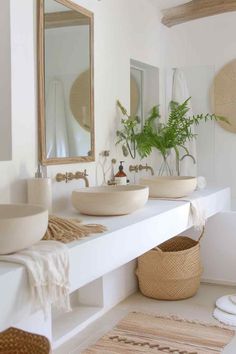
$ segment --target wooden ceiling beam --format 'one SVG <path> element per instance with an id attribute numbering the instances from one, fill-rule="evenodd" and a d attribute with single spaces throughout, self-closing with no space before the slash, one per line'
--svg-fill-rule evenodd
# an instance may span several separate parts
<path id="1" fill-rule="evenodd" d="M 74 11 L 63 11 L 65 12 L 46 13 L 45 16 L 45 29 L 57 28 L 62 27 L 73 26 L 88 25 L 90 22 L 89 18 L 82 14 Z"/>
<path id="2" fill-rule="evenodd" d="M 193 0 L 188 3 L 167 9 L 162 11 L 163 14 L 162 23 L 168 27 L 169 27 L 197 19 L 224 13 L 229 12 L 236 11 L 236 0 Z"/>

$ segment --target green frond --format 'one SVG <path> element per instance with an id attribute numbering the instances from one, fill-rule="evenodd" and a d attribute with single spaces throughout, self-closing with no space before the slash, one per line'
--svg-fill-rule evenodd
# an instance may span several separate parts
<path id="1" fill-rule="evenodd" d="M 169 150 L 174 149 L 176 154 L 176 157 L 179 158 L 179 147 L 183 148 L 188 156 L 189 152 L 185 146 L 186 142 L 196 138 L 197 135 L 192 132 L 192 127 L 197 125 L 201 122 L 214 121 L 220 120 L 229 123 L 225 117 L 221 117 L 214 114 L 200 114 L 189 116 L 189 104 L 191 97 L 180 104 L 174 101 L 169 102 L 170 111 L 168 119 L 165 124 L 159 122 L 160 116 L 159 106 L 154 106 L 151 110 L 147 118 L 141 131 L 137 131 L 138 117 L 130 117 L 120 101 L 117 101 L 118 106 L 126 119 L 122 119 L 122 129 L 117 131 L 118 140 L 116 144 L 123 143 L 132 157 L 136 154 L 132 152 L 131 145 L 137 150 L 141 158 L 149 156 L 154 148 L 160 151 L 163 156 L 166 156 Z"/>

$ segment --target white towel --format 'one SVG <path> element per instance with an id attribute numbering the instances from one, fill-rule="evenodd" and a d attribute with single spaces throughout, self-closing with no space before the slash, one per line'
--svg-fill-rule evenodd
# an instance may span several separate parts
<path id="1" fill-rule="evenodd" d="M 196 228 L 197 230 L 201 230 L 205 227 L 206 221 L 206 219 L 205 212 L 197 200 L 189 200 L 190 204 L 190 218 L 195 229 Z"/>
<path id="2" fill-rule="evenodd" d="M 191 96 L 189 92 L 187 82 L 184 74 L 182 70 L 178 68 L 174 69 L 173 77 L 172 96 L 172 100 L 181 104 Z M 180 168 L 180 172 L 182 176 L 197 176 L 197 164 L 194 164 L 192 159 L 186 157 L 181 163 Z M 185 145 L 191 155 L 197 160 L 196 139 L 191 140 L 186 142 Z M 194 114 L 191 106 L 191 102 L 188 103 L 189 110 L 186 116 L 190 117 Z M 195 128 L 194 125 L 191 129 L 193 134 L 195 133 Z M 182 154 L 185 154 L 184 150 Z"/>
<path id="3" fill-rule="evenodd" d="M 20 264 L 25 266 L 27 270 L 30 288 L 32 297 L 32 301 L 36 308 L 41 308 L 46 316 L 51 304 L 65 311 L 71 311 L 69 293 L 69 259 L 68 248 L 62 243 L 55 241 L 40 241 L 40 242 L 28 248 L 13 254 L 5 255 L 0 256 L 0 261 L 15 263 Z"/>
<path id="4" fill-rule="evenodd" d="M 188 199 L 182 198 L 154 198 L 150 197 L 149 199 L 163 200 L 167 201 L 171 201 L 186 202 L 190 203 L 189 223 L 192 223 L 193 227 L 198 230 L 203 230 L 206 224 L 206 218 L 205 211 L 197 200 Z"/>
<path id="5" fill-rule="evenodd" d="M 236 293 L 235 295 L 231 295 L 230 298 L 230 299 L 233 303 L 234 304 L 236 305 Z"/>
<path id="6" fill-rule="evenodd" d="M 234 315 L 236 316 L 236 304 L 232 302 L 231 297 L 231 295 L 226 295 L 220 298 L 216 301 L 216 307 L 220 310 L 224 312 L 229 314 Z"/>
<path id="7" fill-rule="evenodd" d="M 219 321 L 220 322 L 229 326 L 235 326 L 236 328 L 236 316 L 225 312 L 220 310 L 221 309 L 215 308 L 214 312 L 213 313 L 213 317 Z"/>

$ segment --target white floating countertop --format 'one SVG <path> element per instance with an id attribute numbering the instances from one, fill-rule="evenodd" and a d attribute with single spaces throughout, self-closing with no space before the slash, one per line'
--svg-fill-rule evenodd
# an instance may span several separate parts
<path id="1" fill-rule="evenodd" d="M 192 226 L 191 220 L 189 219 L 190 209 L 190 203 L 186 201 L 149 200 L 145 207 L 130 215 L 113 217 L 92 217 L 80 215 L 73 210 L 67 210 L 58 216 L 73 217 L 78 217 L 85 223 L 97 223 L 102 224 L 108 228 L 107 232 L 93 236 L 68 244 L 70 259 L 70 274 L 71 292 L 114 270 L 136 258 L 166 240 L 186 230 Z M 30 301 L 30 294 L 27 282 L 27 275 L 24 267 L 19 265 L 0 262 L 0 287 L 1 291 L 0 298 L 0 330 L 12 324 L 10 321 L 13 317 L 8 315 L 15 313 L 15 320 L 18 321 L 22 315 L 25 315 Z M 206 217 L 208 218 L 221 211 L 229 209 L 230 203 L 230 188 L 208 188 L 204 190 L 195 192 L 191 196 L 191 200 L 197 200 L 205 212 Z"/>

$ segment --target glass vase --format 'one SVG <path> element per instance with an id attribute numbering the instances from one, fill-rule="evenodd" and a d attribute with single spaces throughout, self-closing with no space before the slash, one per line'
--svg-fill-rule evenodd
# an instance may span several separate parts
<path id="1" fill-rule="evenodd" d="M 169 150 L 166 154 L 162 154 L 162 162 L 159 169 L 158 174 L 160 176 L 171 176 L 173 175 L 173 171 L 171 167 L 169 159 L 170 159 L 170 152 Z"/>

